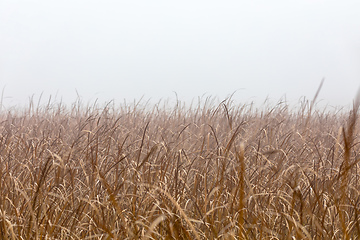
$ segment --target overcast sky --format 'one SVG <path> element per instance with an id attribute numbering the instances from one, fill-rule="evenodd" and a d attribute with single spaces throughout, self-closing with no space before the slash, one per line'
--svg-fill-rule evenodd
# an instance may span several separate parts
<path id="1" fill-rule="evenodd" d="M 188 101 L 201 95 L 217 97 L 221 100 L 235 91 L 234 99 L 241 101 L 252 101 L 261 102 L 268 97 L 277 100 L 284 96 L 290 101 L 296 102 L 302 95 L 312 99 L 322 79 L 326 79 L 318 99 L 325 103 L 342 106 L 350 104 L 360 86 L 360 0 L 354 0 L 238 0 L 234 1 L 190 0 L 175 1 L 165 0 L 133 0 L 129 1 L 91 0 L 0 0 L 0 86 L 4 91 L 4 103 L 8 105 L 25 104 L 33 94 L 37 99 L 43 91 L 43 99 L 51 95 L 69 103 L 74 102 L 79 94 L 84 102 L 114 100 L 120 103 L 125 99 L 129 100 L 144 98 L 153 100 L 175 98 L 175 91 L 181 100 Z"/>

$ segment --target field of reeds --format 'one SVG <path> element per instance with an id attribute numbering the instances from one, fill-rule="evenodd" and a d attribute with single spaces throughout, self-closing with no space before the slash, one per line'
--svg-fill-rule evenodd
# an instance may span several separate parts
<path id="1" fill-rule="evenodd" d="M 179 101 L 174 107 L 161 102 L 152 106 L 138 103 L 115 106 L 112 102 L 99 107 L 97 103 L 89 106 L 76 101 L 71 107 L 53 103 L 37 107 L 31 102 L 27 108 L 2 110 L 0 119 L 0 239 L 360 239 L 360 156 L 358 112 L 359 100 L 355 101 L 353 111 L 315 110 L 314 104 L 304 101 L 295 111 L 284 102 L 258 109 L 251 105 L 234 104 L 230 98 L 217 104 L 209 98 L 197 105 L 187 107 Z"/>

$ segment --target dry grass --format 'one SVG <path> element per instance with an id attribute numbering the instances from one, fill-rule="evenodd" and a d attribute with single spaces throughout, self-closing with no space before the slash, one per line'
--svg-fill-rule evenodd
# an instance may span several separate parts
<path id="1" fill-rule="evenodd" d="M 90 106 L 85 107 L 78 101 L 70 109 L 58 104 L 34 107 L 33 103 L 25 110 L 3 112 L 0 116 L 0 239 L 360 239 L 360 199 L 358 107 L 357 101 L 350 114 L 311 110 L 306 102 L 295 113 L 286 104 L 280 104 L 259 111 L 250 105 L 235 105 L 229 99 L 217 105 L 209 98 L 203 103 L 187 109 L 180 103 L 171 109 L 165 104 L 156 104 L 151 109 L 138 104 L 126 105 L 116 108 L 110 103 L 104 107 Z"/>

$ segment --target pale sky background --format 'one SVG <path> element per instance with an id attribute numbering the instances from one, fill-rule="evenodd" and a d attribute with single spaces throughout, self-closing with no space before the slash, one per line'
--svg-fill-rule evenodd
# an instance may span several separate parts
<path id="1" fill-rule="evenodd" d="M 7 106 L 28 103 L 30 96 L 39 97 L 42 92 L 45 100 L 51 95 L 69 104 L 76 100 L 78 92 L 84 102 L 98 101 L 103 102 L 113 100 L 120 103 L 125 99 L 129 101 L 142 98 L 155 100 L 162 99 L 175 99 L 175 91 L 180 100 L 188 101 L 203 95 L 216 97 L 221 100 L 235 91 L 234 100 L 242 102 L 261 102 L 267 98 L 277 100 L 286 95 L 287 100 L 296 102 L 303 96 L 312 99 L 322 79 L 326 78 L 318 99 L 323 103 L 339 106 L 350 105 L 360 86 L 360 0 L 239 0 L 235 1 L 191 0 L 174 1 L 168 0 L 113 0 L 0 0 L 0 90 L 4 89 L 3 103 Z"/>

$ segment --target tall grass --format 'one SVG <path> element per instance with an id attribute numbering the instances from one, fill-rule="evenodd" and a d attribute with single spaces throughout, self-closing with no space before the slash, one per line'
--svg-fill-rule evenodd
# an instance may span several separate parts
<path id="1" fill-rule="evenodd" d="M 360 239 L 359 129 L 358 116 L 359 98 L 350 113 L 313 110 L 306 102 L 295 113 L 285 102 L 261 110 L 249 105 L 236 105 L 229 99 L 217 104 L 209 98 L 203 103 L 187 108 L 180 102 L 174 107 L 158 103 L 151 107 L 140 103 L 126 104 L 116 107 L 112 102 L 100 108 L 97 104 L 84 106 L 79 100 L 69 108 L 60 104 L 50 103 L 45 106 L 30 104 L 27 109 L 2 111 L 0 118 L 0 239 Z"/>

